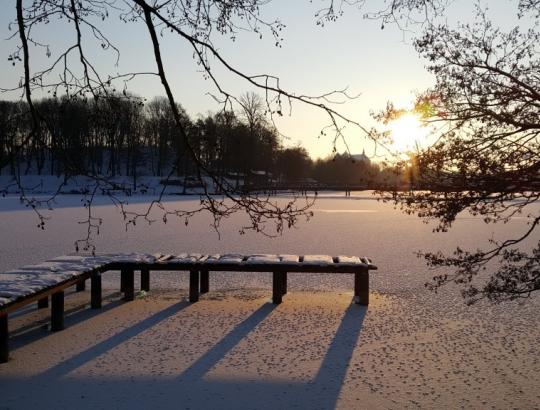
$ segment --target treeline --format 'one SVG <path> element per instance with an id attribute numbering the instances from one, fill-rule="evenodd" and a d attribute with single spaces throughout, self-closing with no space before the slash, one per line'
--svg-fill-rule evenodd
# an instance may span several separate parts
<path id="1" fill-rule="evenodd" d="M 389 178 L 387 174 L 368 161 L 357 161 L 346 155 L 336 155 L 323 160 L 312 161 L 304 147 L 284 148 L 280 143 L 278 134 L 265 118 L 262 101 L 255 94 L 247 94 L 242 98 L 242 112 L 222 112 L 195 119 L 190 118 L 183 108 L 179 107 L 188 143 L 182 138 L 176 126 L 168 99 L 159 96 L 144 105 L 140 99 L 115 96 L 93 101 L 69 98 L 46 98 L 35 103 L 35 110 L 43 124 L 39 137 L 32 133 L 32 122 L 26 102 L 0 101 L 0 174 L 72 175 L 137 176 L 141 175 L 164 176 L 170 175 L 185 176 L 193 174 L 197 168 L 189 151 L 190 147 L 201 164 L 216 175 L 249 182 L 255 175 L 275 182 L 312 180 L 328 184 L 342 183 L 352 185 L 365 184 L 371 186 Z"/>

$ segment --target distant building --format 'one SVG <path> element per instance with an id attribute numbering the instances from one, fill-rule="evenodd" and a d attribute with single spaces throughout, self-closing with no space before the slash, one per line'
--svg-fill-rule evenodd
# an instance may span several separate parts
<path id="1" fill-rule="evenodd" d="M 356 161 L 365 163 L 370 165 L 371 161 L 367 155 L 365 154 L 365 150 L 364 148 L 361 154 L 355 154 L 350 156 Z"/>

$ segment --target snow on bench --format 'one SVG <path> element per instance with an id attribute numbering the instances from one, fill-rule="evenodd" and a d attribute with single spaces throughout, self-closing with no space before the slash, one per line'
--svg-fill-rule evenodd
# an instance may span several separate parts
<path id="1" fill-rule="evenodd" d="M 64 289 L 76 285 L 78 291 L 84 290 L 87 278 L 91 280 L 91 308 L 101 308 L 101 273 L 111 270 L 121 270 L 120 289 L 127 301 L 134 299 L 134 270 L 141 270 L 141 290 L 150 291 L 150 270 L 189 271 L 189 302 L 197 302 L 200 294 L 209 292 L 209 271 L 234 271 L 273 272 L 273 302 L 279 304 L 287 291 L 287 272 L 338 273 L 354 274 L 354 303 L 367 305 L 369 301 L 369 270 L 378 269 L 368 258 L 354 256 L 302 255 L 274 254 L 256 254 L 252 255 L 230 254 L 205 255 L 197 253 L 164 254 L 128 253 L 113 253 L 96 255 L 63 255 L 38 264 L 25 266 L 16 270 L 0 273 L 0 363 L 8 361 L 8 314 L 27 304 L 38 301 L 38 308 L 47 307 L 51 296 L 51 331 L 58 331 L 64 329 Z"/>

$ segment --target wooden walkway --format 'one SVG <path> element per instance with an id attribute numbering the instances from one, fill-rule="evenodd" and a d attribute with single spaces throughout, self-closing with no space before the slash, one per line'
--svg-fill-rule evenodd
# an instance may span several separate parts
<path id="1" fill-rule="evenodd" d="M 369 270 L 378 269 L 368 258 L 351 256 L 304 255 L 242 255 L 236 254 L 214 255 L 190 254 L 185 253 L 177 255 L 131 253 L 127 254 L 76 255 L 61 256 L 39 264 L 26 266 L 22 268 L 0 274 L 0 363 L 6 362 L 9 356 L 8 339 L 8 314 L 36 301 L 39 309 L 51 306 L 51 331 L 58 331 L 64 329 L 64 289 L 75 285 L 78 291 L 84 290 L 88 279 L 91 283 L 91 308 L 100 309 L 102 302 L 101 274 L 108 271 L 121 271 L 120 291 L 124 293 L 124 300 L 131 301 L 135 298 L 134 279 L 135 270 L 141 272 L 141 290 L 150 291 L 150 271 L 189 271 L 189 300 L 193 303 L 198 301 L 200 294 L 208 293 L 210 286 L 210 271 L 257 272 L 273 272 L 272 301 L 276 304 L 282 303 L 283 297 L 287 292 L 287 276 L 288 272 L 354 274 L 354 302 L 363 305 L 369 305 Z"/>

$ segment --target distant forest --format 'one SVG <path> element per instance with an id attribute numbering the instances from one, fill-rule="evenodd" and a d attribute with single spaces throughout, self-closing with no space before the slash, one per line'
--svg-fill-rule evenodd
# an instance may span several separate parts
<path id="1" fill-rule="evenodd" d="M 0 174 L 39 175 L 61 175 L 148 176 L 188 176 L 196 170 L 188 155 L 186 146 L 175 127 L 172 111 L 166 98 L 158 96 L 146 104 L 137 98 L 119 95 L 94 101 L 72 98 L 46 98 L 35 103 L 36 110 L 46 124 L 47 135 L 32 139 L 29 111 L 26 102 L 0 101 Z M 236 178 L 248 184 L 254 176 L 264 175 L 268 182 L 280 183 L 293 182 L 316 182 L 324 184 L 363 185 L 367 188 L 397 182 L 397 176 L 364 158 L 357 160 L 346 154 L 337 154 L 313 161 L 303 147 L 284 147 L 276 130 L 265 118 L 262 101 L 255 94 L 246 94 L 243 99 L 243 112 L 225 111 L 193 119 L 180 107 L 189 143 L 202 163 L 218 177 Z"/>

